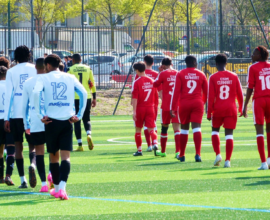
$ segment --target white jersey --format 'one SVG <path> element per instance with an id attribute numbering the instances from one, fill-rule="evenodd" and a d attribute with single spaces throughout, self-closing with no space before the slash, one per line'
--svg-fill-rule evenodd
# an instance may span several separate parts
<path id="1" fill-rule="evenodd" d="M 34 103 L 33 90 L 36 84 L 37 78 L 41 75 L 37 75 L 35 76 L 30 78 L 24 83 L 23 94 L 23 119 L 25 130 L 30 129 L 31 134 L 32 133 L 45 131 L 45 127 L 44 125 L 38 117 L 35 110 Z M 44 102 L 43 98 L 41 98 L 41 111 L 44 112 Z"/>
<path id="2" fill-rule="evenodd" d="M 4 111 L 5 97 L 5 91 L 6 87 L 5 84 L 5 80 L 1 80 L 0 83 L 0 119 L 4 119 L 4 112 L 5 110 Z"/>
<path id="3" fill-rule="evenodd" d="M 87 99 L 87 93 L 85 89 L 75 76 L 58 71 L 53 71 L 49 73 L 41 75 L 38 78 L 33 92 L 34 94 L 34 106 L 39 118 L 42 119 L 45 115 L 50 118 L 58 120 L 67 120 L 75 115 L 74 102 L 74 91 L 79 95 L 80 101 L 79 111 L 77 115 L 78 118 L 81 119 L 86 107 Z M 44 116 L 41 111 L 41 92 L 44 91 L 44 102 L 45 114 Z"/>
<path id="4" fill-rule="evenodd" d="M 36 75 L 36 70 L 34 65 L 29 63 L 20 63 L 7 71 L 6 82 L 5 103 L 5 107 L 4 118 L 5 120 L 9 120 L 11 118 L 23 118 L 23 111 L 22 113 L 23 102 L 22 98 L 23 86 L 24 83 L 27 79 Z"/>

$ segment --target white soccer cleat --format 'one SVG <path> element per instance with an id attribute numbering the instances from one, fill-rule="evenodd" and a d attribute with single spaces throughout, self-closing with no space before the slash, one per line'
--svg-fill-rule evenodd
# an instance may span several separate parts
<path id="1" fill-rule="evenodd" d="M 270 170 L 270 156 L 268 159 L 267 157 L 267 163 Z"/>
<path id="2" fill-rule="evenodd" d="M 268 170 L 269 168 L 267 162 L 265 162 L 260 165 L 262 166 L 257 169 L 259 170 Z"/>
<path id="3" fill-rule="evenodd" d="M 224 166 L 224 168 L 230 168 L 231 166 L 230 161 L 228 160 L 226 160 Z"/>
<path id="4" fill-rule="evenodd" d="M 152 152 L 152 146 L 150 146 L 147 148 L 147 152 Z"/>
<path id="5" fill-rule="evenodd" d="M 220 154 L 219 153 L 216 157 L 214 164 L 214 166 L 220 166 L 220 162 L 222 161 L 222 158 Z"/>

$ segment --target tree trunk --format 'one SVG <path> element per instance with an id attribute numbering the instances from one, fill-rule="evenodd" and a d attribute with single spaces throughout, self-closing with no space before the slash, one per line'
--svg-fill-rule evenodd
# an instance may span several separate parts
<path id="1" fill-rule="evenodd" d="M 111 49 L 114 49 L 114 25 L 111 24 Z"/>

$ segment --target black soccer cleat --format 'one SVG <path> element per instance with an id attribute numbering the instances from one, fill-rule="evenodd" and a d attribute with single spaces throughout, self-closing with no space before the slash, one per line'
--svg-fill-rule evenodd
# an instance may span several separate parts
<path id="1" fill-rule="evenodd" d="M 153 148 L 154 154 L 155 156 L 159 156 L 159 154 L 157 154 L 158 149 L 157 145 L 154 145 Z"/>
<path id="2" fill-rule="evenodd" d="M 138 152 L 138 151 L 134 153 L 133 152 L 133 156 L 143 156 L 142 152 Z"/>
<path id="3" fill-rule="evenodd" d="M 200 155 L 196 154 L 198 155 L 195 155 L 195 162 L 202 162 Z"/>
<path id="4" fill-rule="evenodd" d="M 29 166 L 28 170 L 29 168 L 29 182 L 31 187 L 34 188 L 35 188 L 35 187 L 37 183 L 36 174 L 35 176 L 35 171 L 34 167 L 30 166 Z"/>
<path id="5" fill-rule="evenodd" d="M 185 162 L 185 156 L 180 157 L 180 155 L 178 159 L 180 162 Z"/>
<path id="6" fill-rule="evenodd" d="M 28 188 L 27 184 L 28 183 L 24 182 L 17 188 L 23 189 L 24 188 Z"/>

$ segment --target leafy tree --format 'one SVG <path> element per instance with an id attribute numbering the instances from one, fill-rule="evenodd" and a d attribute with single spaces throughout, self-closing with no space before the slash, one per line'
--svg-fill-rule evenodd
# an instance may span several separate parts
<path id="1" fill-rule="evenodd" d="M 0 0 L 0 25 L 2 25 L 4 26 L 8 24 L 8 4 L 10 1 L 10 21 L 12 22 L 16 22 L 20 20 L 22 20 L 22 16 L 20 16 L 18 8 L 19 8 L 17 2 L 19 1 L 15 0 Z"/>

